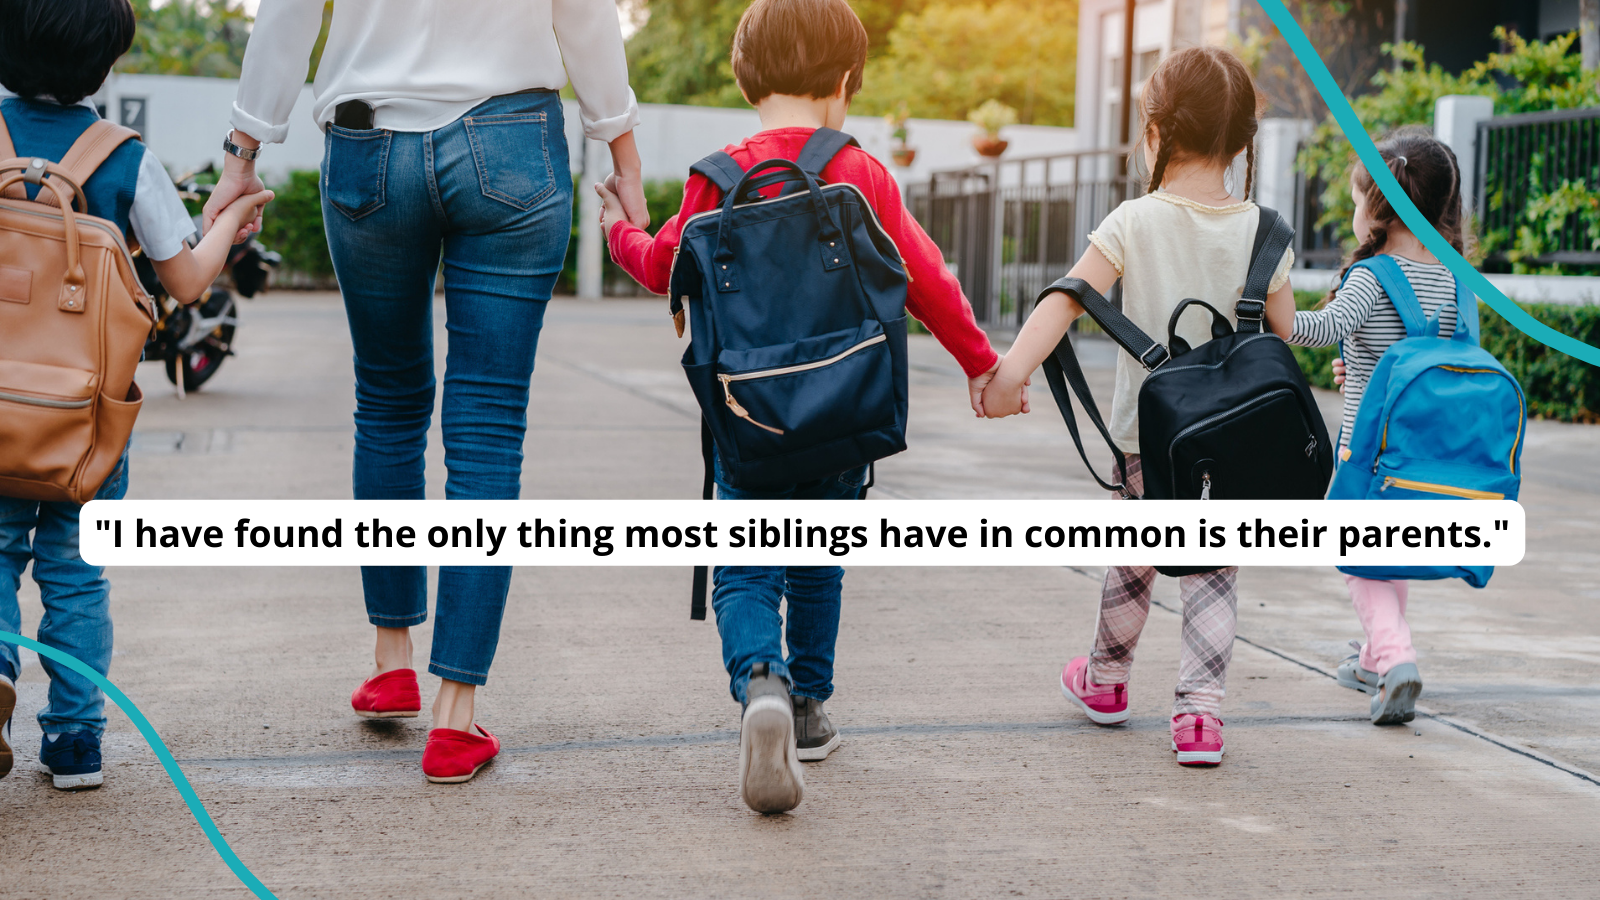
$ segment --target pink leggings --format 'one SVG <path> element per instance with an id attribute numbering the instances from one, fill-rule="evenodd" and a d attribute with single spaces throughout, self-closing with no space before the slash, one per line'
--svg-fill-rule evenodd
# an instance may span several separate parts
<path id="1" fill-rule="evenodd" d="M 1382 674 L 1402 663 L 1415 663 L 1417 659 L 1405 615 L 1408 591 L 1408 581 L 1381 581 L 1345 575 L 1353 605 L 1367 637 L 1359 656 L 1359 664 L 1363 669 Z"/>

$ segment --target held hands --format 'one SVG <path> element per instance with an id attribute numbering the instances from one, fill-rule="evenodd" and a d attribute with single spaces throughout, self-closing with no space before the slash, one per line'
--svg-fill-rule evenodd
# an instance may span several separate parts
<path id="1" fill-rule="evenodd" d="M 602 183 L 594 183 L 594 189 L 601 199 L 600 224 L 603 238 L 609 242 L 610 231 L 618 222 L 630 220 L 622 198 L 617 191 L 617 180 L 615 175 L 611 175 Z"/>
<path id="2" fill-rule="evenodd" d="M 260 228 L 261 212 L 264 206 L 276 196 L 273 191 L 258 187 L 253 191 L 241 194 L 210 217 L 213 225 L 223 228 L 225 233 L 233 233 L 235 237 L 234 243 L 238 243 L 245 239 Z"/>
<path id="3" fill-rule="evenodd" d="M 1333 374 L 1333 381 L 1339 388 L 1342 394 L 1346 376 L 1346 369 L 1343 359 L 1335 357 L 1332 362 L 1331 366 Z"/>
<path id="4" fill-rule="evenodd" d="M 223 171 L 203 209 L 202 218 L 203 233 L 209 234 L 220 214 L 242 196 L 257 194 L 264 190 L 264 183 L 256 174 L 255 161 L 245 161 L 231 155 L 226 155 Z M 262 222 L 259 210 L 260 204 L 256 204 L 257 214 L 235 227 L 234 244 L 242 243 L 253 234 L 261 230 Z M 250 142 L 248 136 L 238 135 L 241 142 Z"/>
<path id="5" fill-rule="evenodd" d="M 989 418 L 998 418 L 1030 412 L 1028 388 L 1031 383 L 1031 375 L 1024 376 L 1019 379 L 1015 374 L 1007 371 L 1007 367 L 1002 363 L 999 371 L 995 373 L 984 388 L 979 404 L 983 415 Z"/>
<path id="6" fill-rule="evenodd" d="M 984 418 L 983 394 L 986 387 L 991 381 L 1000 368 L 1001 360 L 997 359 L 996 363 L 984 373 L 968 379 L 969 396 L 971 407 L 978 418 Z"/>

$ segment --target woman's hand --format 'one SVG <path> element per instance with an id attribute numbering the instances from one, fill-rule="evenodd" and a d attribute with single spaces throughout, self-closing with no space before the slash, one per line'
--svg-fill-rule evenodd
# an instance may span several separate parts
<path id="1" fill-rule="evenodd" d="M 1344 385 L 1346 378 L 1346 366 L 1341 358 L 1335 357 L 1332 362 L 1331 367 L 1333 374 L 1333 381 L 1339 388 L 1342 394 Z"/>
<path id="2" fill-rule="evenodd" d="M 257 194 L 265 189 L 262 180 L 257 176 L 255 162 L 243 160 L 230 154 L 225 154 L 223 170 L 203 209 L 202 216 L 203 233 L 209 233 L 219 215 L 241 197 Z M 247 222 L 236 231 L 232 243 L 241 243 L 262 229 L 262 220 L 258 212 L 252 221 Z M 233 138 L 238 145 L 250 149 L 256 149 L 261 146 L 254 138 L 236 130 Z"/>
<path id="3" fill-rule="evenodd" d="M 608 190 L 618 198 L 626 219 L 643 230 L 651 224 L 643 189 L 642 164 L 632 130 L 609 142 L 613 164 L 613 174 L 607 177 L 605 184 Z M 620 220 L 613 217 L 613 222 Z"/>

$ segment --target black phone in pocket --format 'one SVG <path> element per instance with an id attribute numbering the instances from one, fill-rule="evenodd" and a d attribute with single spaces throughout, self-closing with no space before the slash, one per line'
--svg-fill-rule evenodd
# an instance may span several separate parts
<path id="1" fill-rule="evenodd" d="M 371 130 L 374 126 L 374 109 L 372 105 L 362 100 L 349 100 L 336 105 L 333 124 L 339 127 L 354 130 Z"/>

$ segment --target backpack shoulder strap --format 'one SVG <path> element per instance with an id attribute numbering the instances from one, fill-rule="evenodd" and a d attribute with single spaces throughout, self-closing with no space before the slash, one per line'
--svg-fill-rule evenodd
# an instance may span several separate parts
<path id="1" fill-rule="evenodd" d="M 820 174 L 833 158 L 847 146 L 860 146 L 856 139 L 849 135 L 828 127 L 817 128 L 808 139 L 802 149 L 797 161 L 800 168 L 813 176 L 820 178 Z"/>
<path id="2" fill-rule="evenodd" d="M 2 116 L 0 116 L 0 160 L 11 159 L 16 157 L 16 152 L 7 127 Z"/>
<path id="3" fill-rule="evenodd" d="M 1456 298 L 1457 316 L 1454 339 L 1480 347 L 1478 305 L 1477 298 L 1458 277 L 1456 281 L 1457 294 Z"/>
<path id="4" fill-rule="evenodd" d="M 1246 281 L 1240 300 L 1235 303 L 1235 317 L 1238 322 L 1238 332 L 1253 333 L 1261 331 L 1265 310 L 1265 304 L 1273 274 L 1294 236 L 1294 230 L 1277 211 L 1259 206 L 1259 219 Z"/>
<path id="5" fill-rule="evenodd" d="M 1364 268 L 1370 271 L 1378 281 L 1403 321 L 1408 337 L 1421 337 L 1426 329 L 1426 316 L 1405 274 L 1393 257 L 1385 254 L 1372 257 L 1353 264 L 1350 269 Z"/>
<path id="6" fill-rule="evenodd" d="M 65 176 L 81 187 L 115 149 L 126 141 L 138 138 L 138 133 L 129 128 L 101 119 L 91 125 L 72 145 L 57 166 Z"/>
<path id="7" fill-rule="evenodd" d="M 705 177 L 718 187 L 725 195 L 733 190 L 746 173 L 726 151 L 717 151 L 700 160 L 691 167 L 691 173 L 696 173 Z"/>

